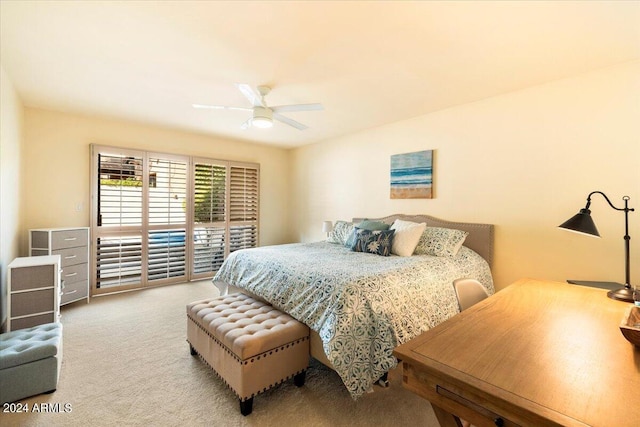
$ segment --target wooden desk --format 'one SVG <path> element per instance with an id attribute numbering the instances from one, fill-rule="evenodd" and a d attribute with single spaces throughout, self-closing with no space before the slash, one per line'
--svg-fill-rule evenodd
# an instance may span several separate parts
<path id="1" fill-rule="evenodd" d="M 442 427 L 459 426 L 458 416 L 479 427 L 499 425 L 546 426 L 640 426 L 640 350 L 627 341 L 620 332 L 619 325 L 629 304 L 607 298 L 605 290 L 554 282 L 523 279 L 396 349 L 394 354 L 403 361 L 403 386 L 430 401 Z"/>

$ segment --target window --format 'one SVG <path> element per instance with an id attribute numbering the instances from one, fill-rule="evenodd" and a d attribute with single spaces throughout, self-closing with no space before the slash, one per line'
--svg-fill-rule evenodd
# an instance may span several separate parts
<path id="1" fill-rule="evenodd" d="M 258 246 L 259 198 L 259 165 L 140 151 L 93 145 L 92 150 L 92 277 L 92 294 L 99 294 L 156 285 L 211 277 L 230 253 L 239 249 Z"/>

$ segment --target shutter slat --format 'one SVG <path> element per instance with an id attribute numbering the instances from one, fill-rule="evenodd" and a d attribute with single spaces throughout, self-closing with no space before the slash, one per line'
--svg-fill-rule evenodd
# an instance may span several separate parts
<path id="1" fill-rule="evenodd" d="M 148 280 L 151 281 L 186 276 L 186 246 L 185 242 L 186 230 L 170 229 L 172 230 L 155 230 L 148 233 Z"/>
<path id="2" fill-rule="evenodd" d="M 102 226 L 142 225 L 142 158 L 134 156 L 99 154 L 98 158 L 99 176 L 99 214 Z"/>
<path id="3" fill-rule="evenodd" d="M 114 237 L 101 237 L 97 239 L 96 284 L 97 288 L 105 288 L 127 284 L 141 283 L 142 265 L 142 253 L 141 240 L 140 236 L 116 236 Z"/>
<path id="4" fill-rule="evenodd" d="M 230 200 L 229 213 L 231 222 L 248 221 L 257 221 L 259 189 L 258 182 L 258 172 L 255 168 L 231 166 L 230 171 Z"/>
<path id="5" fill-rule="evenodd" d="M 149 225 L 161 225 L 168 224 L 173 225 L 182 224 L 186 224 L 187 173 L 187 163 L 183 161 L 170 160 L 151 157 L 149 160 L 150 178 L 150 185 L 148 198 L 149 202 Z"/>
<path id="6" fill-rule="evenodd" d="M 246 225 L 242 226 L 230 226 L 230 253 L 240 249 L 244 249 L 258 246 L 257 245 L 257 226 L 253 225 Z"/>
<path id="7" fill-rule="evenodd" d="M 195 181 L 194 208 L 194 223 L 200 224 L 223 221 L 225 220 L 226 178 L 226 166 L 197 163 L 195 166 L 195 171 L 196 177 Z"/>
<path id="8" fill-rule="evenodd" d="M 212 273 L 219 269 L 224 259 L 225 245 L 225 227 L 200 227 L 194 230 L 194 251 L 193 270 L 195 274 Z"/>

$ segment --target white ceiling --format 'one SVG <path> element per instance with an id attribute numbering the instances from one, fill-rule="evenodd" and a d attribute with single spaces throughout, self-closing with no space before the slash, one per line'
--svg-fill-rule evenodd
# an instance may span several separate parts
<path id="1" fill-rule="evenodd" d="M 316 142 L 600 68 L 640 58 L 640 1 L 520 2 L 429 2 L 247 1 L 243 2 L 199 1 L 0 1 L 0 61 L 26 106 L 141 121 L 228 138 L 291 147 Z M 270 129 L 239 129 L 250 113 L 239 111 L 192 109 L 192 103 L 249 106 L 233 83 L 266 84 L 274 88 L 267 98 L 269 105 L 322 102 L 326 110 L 285 114 L 311 127 L 303 132 L 279 123 Z"/>

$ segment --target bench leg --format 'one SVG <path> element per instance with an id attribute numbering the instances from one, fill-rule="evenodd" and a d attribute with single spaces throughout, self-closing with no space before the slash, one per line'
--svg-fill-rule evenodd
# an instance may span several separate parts
<path id="1" fill-rule="evenodd" d="M 193 357 L 194 356 L 198 354 L 197 352 L 191 344 L 189 344 L 190 348 L 190 353 Z"/>
<path id="2" fill-rule="evenodd" d="M 247 416 L 247 415 L 251 414 L 252 410 L 253 401 L 253 397 L 249 399 L 244 401 L 240 400 L 240 411 L 243 416 Z"/>
<path id="3" fill-rule="evenodd" d="M 302 372 L 294 376 L 294 383 L 297 387 L 301 387 L 304 385 L 306 376 L 306 371 L 302 371 Z"/>

